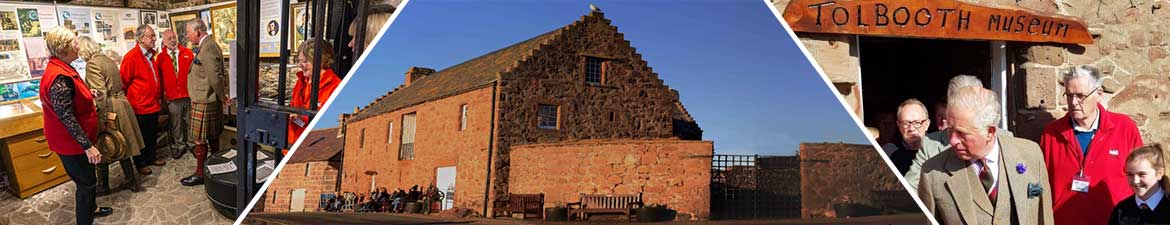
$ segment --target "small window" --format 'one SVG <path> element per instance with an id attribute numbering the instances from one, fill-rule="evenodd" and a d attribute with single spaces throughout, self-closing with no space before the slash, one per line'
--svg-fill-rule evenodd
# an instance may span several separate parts
<path id="1" fill-rule="evenodd" d="M 310 175 L 310 173 L 311 163 L 306 163 L 305 166 L 305 177 L 311 176 Z"/>
<path id="2" fill-rule="evenodd" d="M 603 78 L 605 74 L 604 66 L 605 62 L 603 59 L 595 57 L 586 57 L 586 63 L 585 72 L 586 70 L 585 82 L 589 84 L 601 84 Z"/>
<path id="3" fill-rule="evenodd" d="M 460 122 L 459 131 L 467 130 L 466 129 L 467 125 L 468 109 L 468 105 L 464 104 L 460 106 Z"/>
<path id="4" fill-rule="evenodd" d="M 393 144 L 393 129 L 394 125 L 393 121 L 389 121 L 387 127 L 387 143 L 389 144 Z"/>
<path id="5" fill-rule="evenodd" d="M 363 128 L 360 130 L 359 139 L 359 148 L 364 148 L 365 132 L 365 128 Z"/>
<path id="6" fill-rule="evenodd" d="M 556 105 L 550 105 L 540 104 L 538 108 L 538 127 L 542 129 L 558 129 L 558 121 L 559 107 Z"/>

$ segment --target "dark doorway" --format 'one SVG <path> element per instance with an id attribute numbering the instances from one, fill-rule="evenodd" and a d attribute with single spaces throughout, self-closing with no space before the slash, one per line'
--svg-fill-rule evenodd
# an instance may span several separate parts
<path id="1" fill-rule="evenodd" d="M 947 85 L 952 77 L 962 74 L 978 76 L 986 88 L 990 86 L 991 75 L 991 52 L 990 43 L 986 41 L 972 41 L 867 37 L 859 37 L 862 102 L 864 109 L 864 122 L 866 126 L 878 128 L 882 135 L 879 142 L 884 143 L 897 136 L 896 119 L 897 106 L 908 98 L 916 98 L 926 104 L 931 115 L 935 114 L 934 105 L 945 100 Z M 931 132 L 936 123 L 932 118 Z"/>

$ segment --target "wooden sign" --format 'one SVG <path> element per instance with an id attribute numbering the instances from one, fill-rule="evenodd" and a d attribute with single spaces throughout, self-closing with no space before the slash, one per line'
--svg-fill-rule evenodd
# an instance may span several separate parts
<path id="1" fill-rule="evenodd" d="M 1024 9 L 999 8 L 961 2 L 954 0 L 791 0 L 783 14 L 785 20 L 795 32 L 851 34 L 902 37 L 1017 41 L 1026 42 L 1046 42 L 1080 44 L 1092 44 L 1093 40 L 1083 22 L 1075 18 L 1052 14 L 1042 13 Z"/>

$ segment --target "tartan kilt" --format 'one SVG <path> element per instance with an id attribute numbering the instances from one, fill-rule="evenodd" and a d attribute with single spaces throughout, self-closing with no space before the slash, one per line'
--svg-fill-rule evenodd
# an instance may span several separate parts
<path id="1" fill-rule="evenodd" d="M 222 106 L 219 102 L 205 103 L 199 103 L 191 102 L 191 119 L 189 136 L 190 140 L 188 141 L 205 141 L 210 137 L 217 139 L 222 130 L 223 126 L 221 121 L 222 113 Z"/>

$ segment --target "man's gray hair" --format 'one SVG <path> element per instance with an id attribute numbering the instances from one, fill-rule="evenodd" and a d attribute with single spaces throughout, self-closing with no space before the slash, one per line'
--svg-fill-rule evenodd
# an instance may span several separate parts
<path id="1" fill-rule="evenodd" d="M 953 110 L 960 110 L 972 112 L 973 115 L 970 122 L 981 132 L 987 133 L 989 127 L 996 127 L 1001 117 L 1001 108 L 998 98 L 994 92 L 988 89 L 980 87 L 963 87 L 953 92 L 954 94 L 948 96 L 948 109 Z"/>
<path id="2" fill-rule="evenodd" d="M 911 105 L 916 106 L 922 109 L 924 113 L 928 115 L 927 117 L 929 118 L 929 111 L 924 104 L 920 101 L 914 98 L 910 98 L 902 102 L 899 106 L 897 111 L 897 115 L 899 118 L 899 120 L 904 111 L 904 108 Z"/>
<path id="3" fill-rule="evenodd" d="M 137 27 L 135 35 L 136 35 L 136 39 L 140 39 L 141 38 L 145 35 L 147 34 L 147 30 L 153 31 L 153 28 L 150 26 L 146 24 L 144 24 Z"/>
<path id="4" fill-rule="evenodd" d="M 191 20 L 186 22 L 187 27 L 189 27 L 195 29 L 195 31 L 206 33 L 208 29 L 207 25 L 200 19 L 194 19 L 196 20 Z"/>
<path id="5" fill-rule="evenodd" d="M 960 74 L 956 76 L 951 79 L 948 85 L 947 94 L 948 97 L 955 94 L 959 89 L 966 87 L 984 87 L 982 81 L 976 77 L 971 75 Z"/>
<path id="6" fill-rule="evenodd" d="M 1079 78 L 1088 78 L 1090 82 L 1091 88 L 1094 90 L 1099 88 L 1103 85 L 1103 80 L 1098 69 L 1094 67 L 1087 65 L 1078 65 L 1080 66 L 1075 66 L 1064 71 L 1060 84 L 1067 85 L 1069 81 Z"/>

